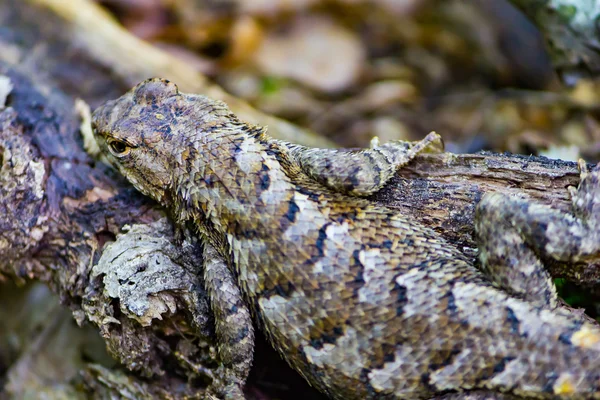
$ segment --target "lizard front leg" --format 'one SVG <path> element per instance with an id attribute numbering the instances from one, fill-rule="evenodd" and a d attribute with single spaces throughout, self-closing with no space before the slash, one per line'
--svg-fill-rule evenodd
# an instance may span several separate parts
<path id="1" fill-rule="evenodd" d="M 233 400 L 245 399 L 242 389 L 252 365 L 254 345 L 254 334 L 250 312 L 242 299 L 242 295 L 225 261 L 212 246 L 205 242 L 203 254 L 204 264 L 204 279 L 206 288 L 210 298 L 211 306 L 215 320 L 215 328 L 221 365 L 213 375 L 213 382 L 207 391 L 209 395 L 215 395 L 218 399 Z"/>
<path id="2" fill-rule="evenodd" d="M 534 203 L 525 199 L 512 197 L 499 193 L 486 193 L 476 209 L 475 227 L 482 269 L 493 281 L 506 290 L 540 306 L 553 309 L 557 304 L 557 295 L 551 276 L 544 267 L 544 261 L 552 260 L 557 262 L 573 264 L 600 257 L 600 167 L 597 166 L 589 173 L 584 162 L 580 160 L 581 181 L 578 188 L 570 188 L 573 206 L 573 214 L 565 213 L 546 205 Z"/>
<path id="3" fill-rule="evenodd" d="M 408 163 L 419 154 L 428 150 L 443 151 L 443 143 L 441 138 L 437 133 L 432 132 L 419 142 L 395 141 L 380 145 L 376 144 L 369 149 L 354 151 L 345 150 L 308 148 L 303 146 L 276 141 L 279 145 L 283 145 L 290 157 L 304 173 L 334 191 L 355 196 L 367 196 L 380 190 L 394 175 L 397 170 Z"/>

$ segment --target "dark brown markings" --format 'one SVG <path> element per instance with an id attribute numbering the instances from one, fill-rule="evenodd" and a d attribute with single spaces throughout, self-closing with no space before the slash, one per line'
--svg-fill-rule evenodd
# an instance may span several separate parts
<path id="1" fill-rule="evenodd" d="M 442 350 L 432 353 L 433 356 L 428 368 L 429 371 L 436 371 L 452 364 L 455 360 L 456 356 L 462 352 L 463 348 L 458 345 L 449 350 Z"/>
<path id="2" fill-rule="evenodd" d="M 246 141 L 245 140 L 243 137 L 237 137 L 239 138 L 235 138 L 232 142 L 233 146 L 233 150 L 234 154 L 238 154 L 243 151 L 242 150 L 241 144 Z"/>
<path id="3" fill-rule="evenodd" d="M 381 169 L 377 160 L 373 155 L 372 153 L 368 152 L 364 153 L 363 153 L 369 160 L 366 164 L 370 165 L 375 172 L 375 174 L 372 174 L 373 182 L 375 187 L 379 186 L 381 182 Z"/>
<path id="4" fill-rule="evenodd" d="M 250 328 L 247 324 L 243 326 L 239 326 L 238 328 L 235 336 L 229 338 L 227 342 L 230 344 L 234 344 L 238 343 L 246 338 L 251 333 L 252 333 Z"/>
<path id="5" fill-rule="evenodd" d="M 431 392 L 439 393 L 439 391 L 435 385 L 431 384 L 430 379 L 430 372 L 426 372 L 421 374 L 420 379 L 421 383 Z"/>
<path id="6" fill-rule="evenodd" d="M 403 315 L 404 311 L 404 306 L 408 305 L 407 289 L 406 287 L 395 282 L 396 279 L 394 277 L 394 287 L 390 294 L 396 298 L 396 315 L 399 316 Z"/>
<path id="7" fill-rule="evenodd" d="M 211 174 L 210 175 L 206 175 L 204 178 L 204 181 L 207 188 L 213 188 L 218 180 Z"/>
<path id="8" fill-rule="evenodd" d="M 353 253 L 353 257 L 354 263 L 350 267 L 350 272 L 354 278 L 346 283 L 346 288 L 352 291 L 354 299 L 358 298 L 358 290 L 364 286 L 366 282 L 365 282 L 363 274 L 364 274 L 364 266 L 360 262 L 358 258 L 359 254 L 361 250 L 356 249 Z"/>
<path id="9" fill-rule="evenodd" d="M 505 309 L 507 313 L 507 317 L 506 318 L 511 330 L 511 333 L 515 334 L 519 334 L 520 322 L 516 316 L 514 312 L 510 307 L 506 307 Z M 527 335 L 526 331 L 523 335 L 525 338 Z"/>
<path id="10" fill-rule="evenodd" d="M 444 298 L 441 299 L 446 301 L 446 305 L 447 315 L 450 317 L 454 317 L 458 315 L 458 309 L 456 305 L 456 300 L 452 290 L 454 282 L 449 283 L 451 286 L 443 297 Z"/>
<path id="11" fill-rule="evenodd" d="M 187 150 L 187 155 L 185 161 L 187 162 L 186 165 L 187 170 L 190 171 L 192 168 L 190 162 L 194 161 L 192 160 L 197 160 L 199 156 L 198 153 L 198 149 L 193 144 L 189 143 L 188 143 L 185 148 L 186 152 Z"/>
<path id="12" fill-rule="evenodd" d="M 553 371 L 549 371 L 545 376 L 547 380 L 545 384 L 542 389 L 542 391 L 546 393 L 550 393 L 554 394 L 554 386 L 559 376 L 559 374 Z"/>
<path id="13" fill-rule="evenodd" d="M 170 140 L 173 136 L 171 125 L 167 123 L 163 124 L 162 124 L 157 127 L 156 128 L 156 132 L 157 132 L 166 140 Z"/>
<path id="14" fill-rule="evenodd" d="M 267 165 L 263 163 L 261 166 L 261 169 L 258 174 L 260 184 L 260 188 L 263 192 L 269 189 L 271 182 L 270 173 L 270 169 Z"/>
<path id="15" fill-rule="evenodd" d="M 296 287 L 292 282 L 288 281 L 286 282 L 272 285 L 267 283 L 265 288 L 257 294 L 257 296 L 268 299 L 272 296 L 277 295 L 287 299 L 293 294 L 296 289 Z"/>
<path id="16" fill-rule="evenodd" d="M 311 201 L 315 202 L 319 202 L 321 195 L 321 194 L 308 188 L 300 186 L 296 186 L 294 190 L 308 197 Z"/>
<path id="17" fill-rule="evenodd" d="M 356 220 L 357 214 L 357 210 L 352 210 L 350 211 L 338 213 L 336 217 L 335 216 L 335 221 L 336 221 L 341 224 L 345 222 L 352 222 Z"/>
<path id="18" fill-rule="evenodd" d="M 263 238 L 267 235 L 264 231 L 259 228 L 250 227 L 245 223 L 237 219 L 229 220 L 227 223 L 227 228 L 226 228 L 229 233 L 233 234 L 236 239 L 258 239 Z"/>
<path id="19" fill-rule="evenodd" d="M 348 177 L 349 180 L 350 181 L 344 184 L 344 188 L 348 191 L 350 191 L 357 187 L 361 186 L 361 181 L 359 177 L 359 173 L 361 169 L 361 166 L 356 166 L 350 173 Z"/>
<path id="20" fill-rule="evenodd" d="M 472 377 L 474 385 L 477 386 L 484 386 L 481 384 L 492 379 L 498 374 L 501 374 L 505 369 L 507 364 L 517 357 L 506 356 L 508 357 L 490 357 L 489 362 L 482 368 L 476 371 L 477 374 Z"/>
<path id="21" fill-rule="evenodd" d="M 318 253 L 316 260 L 315 261 L 314 256 L 311 258 L 310 263 L 312 264 L 320 258 L 324 257 L 324 248 L 327 237 L 326 231 L 328 227 L 332 225 L 332 222 L 327 222 L 329 223 L 324 224 L 319 230 L 317 239 L 315 243 L 315 248 L 317 249 Z"/>
<path id="22" fill-rule="evenodd" d="M 370 361 L 369 368 L 372 370 L 377 369 L 381 369 L 385 367 L 385 363 L 394 362 L 395 360 L 395 353 L 397 346 L 395 343 L 381 343 L 381 345 L 372 347 L 371 350 L 373 351 L 374 355 Z"/>
<path id="23" fill-rule="evenodd" d="M 498 374 L 504 371 L 508 363 L 515 359 L 515 357 L 504 357 L 494 366 L 493 371 L 493 375 Z"/>
<path id="24" fill-rule="evenodd" d="M 374 398 L 381 399 L 390 398 L 395 398 L 395 396 L 385 396 L 384 398 L 382 393 L 377 391 L 370 383 L 369 374 L 372 370 L 368 368 L 362 368 L 359 379 L 362 384 L 366 390 L 369 399 Z"/>
<path id="25" fill-rule="evenodd" d="M 186 114 L 186 113 L 185 109 L 181 108 L 175 108 L 173 114 L 177 117 L 185 116 Z"/>
<path id="26" fill-rule="evenodd" d="M 335 344 L 338 338 L 344 335 L 345 331 L 344 326 L 339 326 L 327 327 L 329 320 L 320 320 L 315 324 L 318 328 L 314 329 L 310 328 L 310 337 L 309 342 L 312 347 L 318 350 L 322 349 L 324 344 Z"/>
<path id="27" fill-rule="evenodd" d="M 296 222 L 297 213 L 298 213 L 300 209 L 296 203 L 293 199 L 290 199 L 288 203 L 288 209 L 286 213 L 285 212 L 285 217 L 292 223 Z"/>
<path id="28" fill-rule="evenodd" d="M 572 345 L 571 336 L 576 332 L 578 332 L 583 324 L 583 321 L 577 321 L 569 330 L 568 332 L 565 332 L 559 335 L 558 339 L 561 342 L 568 345 Z"/>
<path id="29" fill-rule="evenodd" d="M 287 202 L 287 208 L 283 212 L 285 204 L 282 204 L 280 208 L 282 210 L 282 214 L 279 219 L 279 223 L 275 226 L 277 226 L 279 232 L 284 232 L 297 221 L 300 210 L 296 201 L 291 197 Z"/>

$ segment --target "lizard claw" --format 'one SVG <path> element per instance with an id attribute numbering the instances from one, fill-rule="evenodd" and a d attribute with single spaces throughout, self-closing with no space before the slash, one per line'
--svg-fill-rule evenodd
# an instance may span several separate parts
<path id="1" fill-rule="evenodd" d="M 370 140 L 369 147 L 372 149 L 377 147 L 380 146 L 380 140 L 378 136 L 372 136 L 374 137 Z"/>
<path id="2" fill-rule="evenodd" d="M 431 131 L 420 143 L 419 141 L 418 145 L 423 144 L 423 153 L 431 153 L 435 154 L 440 153 L 444 153 L 445 147 L 442 137 L 434 131 Z"/>
<path id="3" fill-rule="evenodd" d="M 578 159 L 578 168 L 580 172 L 580 182 L 577 188 L 571 186 L 568 188 L 575 214 L 586 220 L 597 218 L 600 223 L 600 164 L 596 165 L 590 172 L 584 160 Z"/>
<path id="4" fill-rule="evenodd" d="M 577 163 L 578 169 L 580 173 L 580 180 L 583 181 L 587 176 L 589 172 L 588 168 L 587 167 L 587 163 L 581 158 L 579 158 Z"/>

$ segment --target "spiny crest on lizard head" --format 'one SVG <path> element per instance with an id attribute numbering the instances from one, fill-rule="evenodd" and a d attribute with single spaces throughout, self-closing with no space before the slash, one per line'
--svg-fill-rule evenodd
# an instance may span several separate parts
<path id="1" fill-rule="evenodd" d="M 229 109 L 225 103 L 200 95 L 180 93 L 176 85 L 168 80 L 153 78 L 142 82 L 118 99 L 109 101 L 95 110 L 92 119 L 92 127 L 97 142 L 110 163 L 114 166 L 143 193 L 152 197 L 162 203 L 173 183 L 173 173 L 178 170 L 193 151 L 209 151 L 209 146 L 204 145 L 215 141 L 216 137 L 246 133 L 261 133 L 262 129 L 241 122 Z"/>

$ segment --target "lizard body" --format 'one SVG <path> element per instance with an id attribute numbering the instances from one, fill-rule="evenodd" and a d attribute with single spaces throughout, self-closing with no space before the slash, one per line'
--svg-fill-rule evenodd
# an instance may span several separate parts
<path id="1" fill-rule="evenodd" d="M 600 398 L 600 329 L 556 306 L 556 292 L 537 255 L 552 257 L 567 262 L 598 255 L 600 244 L 600 205 L 599 169 L 587 172 L 583 165 L 580 189 L 573 192 L 576 215 L 565 215 L 546 206 L 535 207 L 524 201 L 490 195 L 483 199 L 478 213 L 498 217 L 494 223 L 480 216 L 477 227 L 481 237 L 503 231 L 504 239 L 481 241 L 483 269 L 495 275 L 490 278 L 469 263 L 459 251 L 428 228 L 392 209 L 375 205 L 362 198 L 383 186 L 396 169 L 436 142 L 434 134 L 419 142 L 382 145 L 358 153 L 305 148 L 269 138 L 264 129 L 241 122 L 223 104 L 198 95 L 183 94 L 168 80 L 147 80 L 117 100 L 106 103 L 93 113 L 94 134 L 107 157 L 138 189 L 168 208 L 179 226 L 191 221 L 217 257 L 224 258 L 242 294 L 243 302 L 214 300 L 221 318 L 248 321 L 247 317 L 236 319 L 246 303 L 277 351 L 315 387 L 336 399 L 425 399 L 436 395 L 480 389 L 538 398 Z M 251 327 L 222 323 L 225 339 L 219 352 L 226 355 L 230 380 L 241 386 L 253 357 Z M 241 391 L 230 387 L 218 395 L 227 398 L 242 397 Z M 558 244 L 553 238 L 570 233 L 575 240 Z M 211 292 L 222 290 L 213 278 L 206 278 Z M 506 222 L 507 206 L 518 222 Z M 531 214 L 543 222 L 531 225 Z M 513 258 L 513 245 L 522 251 Z M 531 232 L 521 233 L 521 224 Z M 529 287 L 516 279 L 532 282 Z"/>

